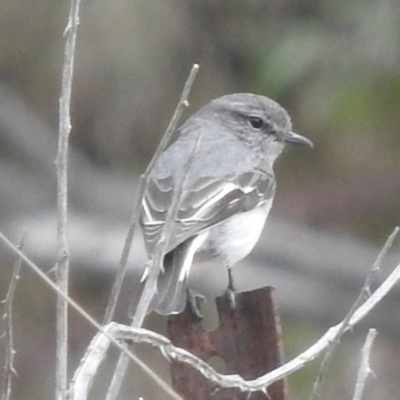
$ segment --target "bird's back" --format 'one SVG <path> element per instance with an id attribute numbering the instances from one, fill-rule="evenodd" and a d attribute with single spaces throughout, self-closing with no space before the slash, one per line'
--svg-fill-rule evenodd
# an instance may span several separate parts
<path id="1" fill-rule="evenodd" d="M 267 197 L 272 198 L 275 184 L 272 170 L 263 164 L 263 158 L 249 149 L 244 143 L 234 136 L 224 131 L 214 132 L 208 125 L 194 131 L 185 132 L 170 146 L 160 155 L 151 174 L 143 204 L 143 209 L 141 221 L 147 250 L 150 256 L 154 250 L 162 230 L 166 215 L 171 206 L 174 190 L 184 174 L 184 187 L 177 216 L 177 220 L 174 225 L 168 249 L 174 248 L 189 237 L 210 226 L 206 219 L 218 223 L 232 215 L 232 210 L 227 207 L 226 211 L 218 208 L 210 209 L 210 213 L 201 215 L 203 222 L 198 219 L 198 211 L 208 200 L 216 196 L 217 190 L 222 197 L 225 190 L 230 190 L 229 185 L 233 186 L 248 185 L 252 179 L 258 179 L 260 174 L 264 174 L 266 178 L 262 189 Z M 242 193 L 232 191 L 232 199 L 238 199 Z M 196 141 L 199 136 L 199 141 L 196 149 Z M 258 193 L 254 202 L 260 198 Z M 259 172 L 254 176 L 254 170 Z"/>

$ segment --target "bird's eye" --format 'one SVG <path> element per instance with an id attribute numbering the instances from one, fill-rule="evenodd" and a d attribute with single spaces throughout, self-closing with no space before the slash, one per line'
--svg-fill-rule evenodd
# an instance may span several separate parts
<path id="1" fill-rule="evenodd" d="M 252 127 L 256 129 L 261 129 L 264 124 L 264 122 L 262 118 L 254 116 L 250 116 L 249 118 L 249 122 Z"/>

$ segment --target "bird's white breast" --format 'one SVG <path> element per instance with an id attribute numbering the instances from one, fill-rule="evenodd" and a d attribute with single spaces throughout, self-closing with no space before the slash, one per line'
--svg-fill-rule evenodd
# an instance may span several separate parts
<path id="1" fill-rule="evenodd" d="M 245 257 L 249 254 L 257 242 L 259 238 L 272 205 L 272 199 L 267 201 L 264 205 L 255 208 L 249 211 L 235 215 L 224 222 L 212 228 L 199 251 L 212 252 L 214 256 L 221 258 L 224 262 L 231 266 Z"/>

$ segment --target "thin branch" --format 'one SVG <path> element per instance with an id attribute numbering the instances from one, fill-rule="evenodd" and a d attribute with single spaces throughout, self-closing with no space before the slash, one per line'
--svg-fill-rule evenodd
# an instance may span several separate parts
<path id="1" fill-rule="evenodd" d="M 177 177 L 177 181 L 173 190 L 173 195 L 170 207 L 168 211 L 161 236 L 157 246 L 157 250 L 152 261 L 149 266 L 150 270 L 145 282 L 131 326 L 139 328 L 142 324 L 146 315 L 151 301 L 157 290 L 157 282 L 159 274 L 163 268 L 163 261 L 173 229 L 173 224 L 176 219 L 182 195 L 185 189 L 187 179 L 190 174 L 193 160 L 197 152 L 200 141 L 200 135 L 198 135 L 194 144 L 193 149 L 189 152 L 187 160 L 181 174 Z M 116 399 L 120 391 L 122 384 L 129 362 L 125 354 L 121 354 L 117 364 L 115 370 L 107 395 L 106 400 L 112 400 Z"/>
<path id="2" fill-rule="evenodd" d="M 256 379 L 247 381 L 236 375 L 223 375 L 218 373 L 206 363 L 185 350 L 173 346 L 169 340 L 161 335 L 142 329 L 118 325 L 133 341 L 151 343 L 160 348 L 161 352 L 168 360 L 172 359 L 192 365 L 208 379 L 220 387 L 231 388 L 236 388 L 244 392 L 252 392 L 261 391 L 265 393 L 268 386 L 298 370 L 324 352 L 341 327 L 342 323 L 333 327 L 311 347 L 286 364 Z M 144 363 L 122 346 L 85 311 L 80 306 L 61 291 L 57 285 L 0 232 L 0 240 L 16 254 L 48 284 L 53 290 L 59 294 L 91 324 L 119 349 L 129 354 L 130 358 L 159 384 L 161 380 Z M 346 330 L 350 330 L 366 316 L 388 293 L 400 279 L 400 263 L 387 278 L 355 312 L 347 325 Z M 174 398 L 180 398 L 173 392 L 168 393 Z"/>
<path id="3" fill-rule="evenodd" d="M 96 374 L 99 367 L 105 358 L 111 343 L 110 337 L 115 341 L 121 341 L 125 342 L 125 338 L 130 339 L 132 335 L 128 334 L 124 334 L 124 328 L 129 329 L 134 329 L 127 326 L 111 322 L 111 323 L 103 327 L 103 331 L 97 333 L 90 343 L 85 355 L 82 359 L 80 364 L 75 373 L 70 386 L 70 395 L 69 400 L 86 400 Z M 161 335 L 145 330 L 138 328 L 139 334 L 147 344 L 153 342 L 152 335 L 159 336 L 158 341 L 169 341 Z M 183 399 L 171 389 L 167 393 L 174 399 L 179 400 Z"/>
<path id="4" fill-rule="evenodd" d="M 333 338 L 337 335 L 337 331 L 342 328 L 342 323 L 341 323 L 329 329 L 326 334 L 307 350 L 283 366 L 260 378 L 253 381 L 254 385 L 252 387 L 259 390 L 288 375 L 300 369 L 307 363 L 313 360 L 326 350 Z M 354 313 L 346 327 L 346 331 L 350 330 L 366 316 L 388 293 L 398 282 L 400 279 L 400 263 L 380 286 L 373 293 Z"/>
<path id="5" fill-rule="evenodd" d="M 376 273 L 380 271 L 382 261 L 385 256 L 391 247 L 399 231 L 399 227 L 396 227 L 385 243 L 378 255 L 366 279 L 359 295 L 348 312 L 341 325 L 341 329 L 338 330 L 336 335 L 332 340 L 324 355 L 318 375 L 314 385 L 311 400 L 321 400 L 322 389 L 332 360 L 333 353 L 340 341 L 343 334 L 347 329 L 347 327 L 354 313 L 360 306 L 363 302 L 370 294 L 372 281 Z"/>
<path id="6" fill-rule="evenodd" d="M 190 175 L 193 159 L 195 158 L 200 142 L 200 135 L 198 135 L 193 147 L 189 153 L 183 169 L 178 177 L 174 188 L 170 207 L 167 213 L 161 236 L 157 244 L 157 249 L 155 253 L 153 262 L 149 265 L 150 270 L 145 282 L 142 294 L 137 307 L 131 326 L 136 327 L 141 327 L 145 317 L 151 301 L 156 291 L 157 282 L 159 274 L 163 269 L 163 261 L 171 235 L 173 231 L 173 225 L 177 216 L 182 195 L 185 191 L 187 180 Z"/>
<path id="7" fill-rule="evenodd" d="M 127 349 L 107 333 L 99 323 L 79 305 L 59 288 L 57 284 L 52 281 L 47 275 L 20 250 L 0 231 L 0 241 L 4 243 L 12 252 L 20 257 L 25 264 L 29 267 L 56 293 L 60 296 L 87 321 L 91 325 L 106 336 L 118 349 L 127 354 L 132 361 L 143 371 L 166 393 L 174 399 L 181 400 L 179 396 L 159 377 L 142 361 L 135 355 Z"/>
<path id="8" fill-rule="evenodd" d="M 69 18 L 65 32 L 66 40 L 59 110 L 59 134 L 58 149 L 56 161 L 57 173 L 57 236 L 58 240 L 56 269 L 57 281 L 59 287 L 66 295 L 68 292 L 69 266 L 69 251 L 67 239 L 67 216 L 68 205 L 67 201 L 68 179 L 68 142 L 71 129 L 70 114 L 70 109 L 74 62 L 77 31 L 79 20 L 79 12 L 80 0 L 71 0 Z M 65 400 L 67 395 L 68 375 L 67 371 L 68 353 L 68 304 L 61 295 L 57 297 L 57 344 L 56 377 L 56 400 Z"/>
<path id="9" fill-rule="evenodd" d="M 220 388 L 236 388 L 243 392 L 254 392 L 261 391 L 266 393 L 268 386 L 277 381 L 284 378 L 303 367 L 324 352 L 329 346 L 331 342 L 336 336 L 338 331 L 342 329 L 343 322 L 328 330 L 315 344 L 286 364 L 254 380 L 245 380 L 238 375 L 224 375 L 217 372 L 207 363 L 185 350 L 174 346 L 169 339 L 154 332 L 139 328 L 130 327 L 123 325 L 112 323 L 106 327 L 107 333 L 119 339 L 127 340 L 131 340 L 138 343 L 146 343 L 159 348 L 164 357 L 169 361 L 172 359 L 176 361 L 188 364 L 199 371 L 203 376 Z M 346 326 L 346 331 L 351 329 L 365 317 L 387 294 L 400 279 L 400 262 L 392 273 L 387 278 L 355 312 Z M 107 350 L 107 343 L 102 339 L 103 349 L 95 354 L 86 354 L 85 359 L 89 366 L 97 356 L 96 363 L 99 364 L 104 356 L 101 353 Z M 100 332 L 92 341 L 99 341 Z M 94 346 L 89 346 L 94 352 Z M 81 369 L 77 374 L 83 373 Z M 83 368 L 83 371 L 88 371 L 88 369 Z"/>
<path id="10" fill-rule="evenodd" d="M 14 356 L 15 354 L 13 336 L 13 307 L 13 300 L 17 284 L 20 277 L 20 272 L 22 260 L 19 256 L 15 263 L 12 275 L 6 296 L 2 303 L 4 304 L 4 309 L 3 318 L 6 322 L 5 334 L 6 346 L 6 350 L 4 370 L 4 380 L 2 400 L 8 400 L 11 398 L 12 384 L 12 379 L 14 375 L 17 375 L 14 365 Z M 24 231 L 18 248 L 21 249 L 23 245 L 25 233 Z"/>
<path id="11" fill-rule="evenodd" d="M 133 239 L 140 215 L 142 205 L 142 201 L 146 186 L 147 186 L 150 174 L 158 157 L 167 145 L 176 129 L 179 120 L 185 107 L 189 106 L 188 97 L 199 68 L 199 64 L 194 64 L 184 86 L 179 102 L 171 119 L 166 131 L 163 136 L 156 151 L 147 168 L 140 178 L 139 190 L 132 211 L 131 219 L 126 239 L 124 245 L 115 280 L 112 288 L 110 297 L 105 314 L 103 324 L 107 324 L 112 320 L 120 293 L 122 285 L 126 272 L 127 263 L 130 252 Z"/>
<path id="12" fill-rule="evenodd" d="M 220 388 L 236 388 L 243 392 L 252 392 L 261 391 L 266 393 L 268 386 L 300 369 L 326 351 L 332 341 L 336 336 L 338 331 L 342 329 L 343 322 L 328 330 L 315 344 L 286 364 L 254 380 L 245 380 L 237 375 L 224 375 L 217 372 L 207 363 L 185 350 L 174 346 L 169 339 L 157 333 L 140 328 L 136 328 L 112 323 L 105 327 L 109 335 L 119 339 L 131 340 L 137 343 L 146 343 L 158 348 L 168 361 L 172 360 L 188 364 L 199 371 L 203 376 Z M 396 268 L 369 298 L 358 308 L 345 326 L 346 331 L 351 329 L 365 317 L 387 294 L 400 279 L 400 263 Z M 74 379 L 79 382 L 83 378 L 78 375 L 82 374 L 88 379 L 90 374 L 94 375 L 96 372 L 93 367 L 97 368 L 104 357 L 108 347 L 107 340 L 98 333 L 91 343 L 102 342 L 102 348 L 97 350 L 94 343 L 85 355 L 85 361 L 77 372 Z"/>
<path id="13" fill-rule="evenodd" d="M 362 350 L 362 354 L 361 361 L 357 377 L 357 380 L 355 390 L 353 397 L 353 400 L 361 400 L 363 392 L 365 387 L 366 381 L 368 377 L 371 373 L 370 362 L 369 364 L 370 355 L 373 343 L 377 335 L 377 331 L 374 329 L 370 329 L 367 336 L 365 343 Z"/>
<path id="14" fill-rule="evenodd" d="M 171 206 L 168 212 L 161 237 L 157 246 L 157 251 L 155 255 L 147 278 L 131 325 L 139 328 L 142 324 L 151 300 L 156 290 L 156 285 L 158 276 L 162 268 L 163 259 L 166 251 L 173 222 L 176 216 L 184 184 L 184 181 L 190 168 L 184 168 L 182 172 L 182 176 L 177 179 L 177 184 L 173 191 L 173 197 Z M 156 161 L 161 153 L 165 148 L 176 128 L 179 119 L 183 111 L 184 107 L 188 107 L 188 96 L 199 67 L 197 64 L 194 64 L 186 82 L 176 109 L 165 134 L 162 139 L 158 148 L 150 163 L 141 179 L 141 185 L 135 212 L 135 227 L 139 217 L 142 205 L 142 200 L 149 180 L 150 174 Z M 123 380 L 129 364 L 129 359 L 123 354 L 121 354 L 116 366 L 112 380 L 107 393 L 106 400 L 115 400 L 120 392 Z M 188 156 L 187 167 L 190 165 L 198 146 L 199 138 L 197 138 L 194 148 Z M 114 309 L 117 299 L 117 297 L 113 301 Z M 121 280 L 118 284 L 122 284 L 123 275 L 121 275 Z"/>

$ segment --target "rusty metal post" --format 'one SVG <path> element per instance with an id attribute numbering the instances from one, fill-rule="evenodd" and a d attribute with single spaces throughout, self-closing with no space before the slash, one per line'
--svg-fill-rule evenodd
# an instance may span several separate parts
<path id="1" fill-rule="evenodd" d="M 227 374 L 238 374 L 247 379 L 254 379 L 280 366 L 282 361 L 283 353 L 283 348 L 280 323 L 274 298 L 274 290 L 271 286 L 256 290 L 236 294 L 236 308 L 232 309 L 227 298 L 223 296 L 216 298 L 219 320 L 219 327 L 211 332 L 203 329 L 201 322 L 187 306 L 182 314 L 170 316 L 168 320 L 168 334 L 170 339 L 174 344 L 187 350 L 205 361 L 214 356 L 219 356 L 225 361 Z M 250 396 L 235 389 L 223 389 L 215 391 L 216 387 L 204 378 L 199 372 L 187 365 L 173 362 L 171 366 L 172 383 L 175 390 L 186 400 L 242 400 L 249 399 L 254 400 L 265 399 L 265 395 L 261 392 L 253 393 Z M 268 389 L 268 396 L 270 400 L 286 400 L 286 381 L 282 380 L 271 385 Z"/>

